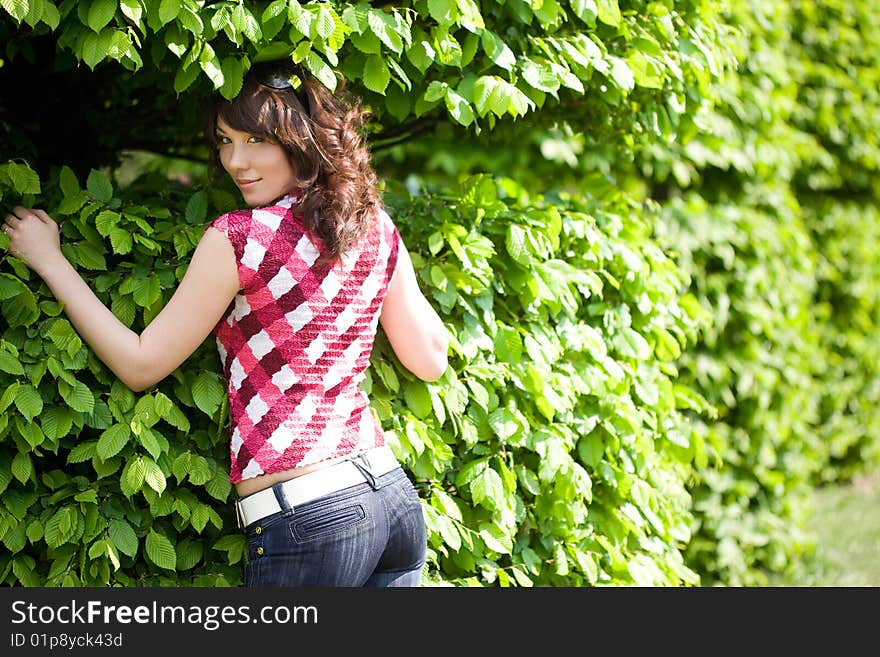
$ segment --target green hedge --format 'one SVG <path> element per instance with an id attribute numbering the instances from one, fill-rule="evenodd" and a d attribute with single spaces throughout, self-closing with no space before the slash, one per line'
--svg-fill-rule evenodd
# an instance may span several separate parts
<path id="1" fill-rule="evenodd" d="M 412 249 L 419 276 L 453 334 L 452 365 L 440 382 L 425 384 L 403 370 L 380 335 L 368 384 L 376 411 L 424 496 L 431 551 L 427 581 L 532 585 L 627 583 L 661 585 L 699 582 L 681 558 L 689 537 L 690 501 L 684 485 L 692 460 L 704 458 L 699 442 L 677 409 L 702 404 L 693 392 L 675 382 L 675 362 L 695 325 L 696 301 L 679 297 L 681 273 L 649 237 L 648 218 L 622 197 L 607 197 L 600 206 L 571 200 L 533 198 L 511 180 L 475 176 L 443 194 L 388 192 L 389 207 Z M 137 396 L 121 385 L 81 342 L 42 283 L 12 257 L 5 258 L 2 345 L 9 357 L 0 362 L 0 406 L 4 411 L 2 460 L 4 580 L 31 585 L 238 585 L 245 538 L 233 528 L 226 466 L 227 420 L 218 359 L 210 340 L 181 368 L 151 390 Z M 222 210 L 229 197 L 224 190 L 172 190 L 148 202 L 130 199 L 101 172 L 92 172 L 83 188 L 70 170 L 60 169 L 58 178 L 41 187 L 40 200 L 61 223 L 66 253 L 123 322 L 139 330 L 168 299 L 209 216 Z"/>

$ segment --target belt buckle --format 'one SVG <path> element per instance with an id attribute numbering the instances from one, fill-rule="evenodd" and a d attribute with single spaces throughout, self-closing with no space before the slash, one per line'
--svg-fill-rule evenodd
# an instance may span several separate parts
<path id="1" fill-rule="evenodd" d="M 237 528 L 241 531 L 243 528 L 243 520 L 241 515 L 240 506 L 240 502 L 236 500 L 235 505 L 235 512 Z"/>

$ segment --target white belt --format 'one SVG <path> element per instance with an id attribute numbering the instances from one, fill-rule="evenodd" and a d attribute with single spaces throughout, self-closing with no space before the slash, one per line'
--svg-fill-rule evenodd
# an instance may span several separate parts
<path id="1" fill-rule="evenodd" d="M 366 475 L 358 468 L 363 467 L 370 475 L 377 477 L 390 471 L 399 465 L 390 448 L 385 446 L 371 449 L 328 466 L 282 482 L 280 488 L 289 506 L 293 508 L 328 494 L 367 481 Z M 236 501 L 237 517 L 241 529 L 252 523 L 283 510 L 271 486 Z"/>

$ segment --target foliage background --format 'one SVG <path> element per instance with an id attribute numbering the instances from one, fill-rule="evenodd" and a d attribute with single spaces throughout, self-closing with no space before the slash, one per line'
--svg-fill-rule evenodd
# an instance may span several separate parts
<path id="1" fill-rule="evenodd" d="M 44 207 L 62 224 L 66 254 L 123 323 L 141 330 L 170 296 L 207 221 L 239 203 L 234 187 L 210 170 L 201 127 L 209 95 L 235 96 L 244 71 L 255 61 L 291 58 L 334 87 L 343 76 L 373 113 L 368 135 L 391 214 L 398 223 L 425 288 L 453 336 L 449 371 L 435 384 L 420 383 L 402 369 L 380 334 L 367 384 L 378 416 L 423 496 L 430 550 L 425 583 L 474 586 L 757 585 L 788 569 L 812 547 L 804 519 L 809 487 L 853 477 L 879 461 L 878 434 L 876 201 L 878 20 L 867 2 L 534 0 L 370 3 L 161 0 L 0 0 L 0 211 L 19 203 Z M 225 393 L 212 340 L 158 386 L 138 395 L 124 388 L 82 343 L 43 284 L 12 256 L 0 263 L 0 578 L 6 585 L 239 585 L 246 553 L 231 515 Z"/>

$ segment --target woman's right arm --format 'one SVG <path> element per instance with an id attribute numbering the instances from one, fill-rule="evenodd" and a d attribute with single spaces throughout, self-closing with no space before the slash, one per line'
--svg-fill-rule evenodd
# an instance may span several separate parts
<path id="1" fill-rule="evenodd" d="M 397 263 L 382 308 L 380 323 L 397 357 L 405 367 L 422 380 L 431 381 L 439 379 L 446 370 L 449 335 L 441 319 L 420 290 L 409 254 L 401 241 L 399 246 Z"/>
<path id="2" fill-rule="evenodd" d="M 60 251 L 58 225 L 43 211 L 17 207 L 6 220 L 11 252 L 25 260 L 43 279 L 57 299 L 63 303 L 65 313 L 79 334 L 101 360 L 132 390 L 141 391 L 163 379 L 188 358 L 210 334 L 239 290 L 239 283 L 234 251 L 227 237 L 213 228 L 207 229 L 193 254 L 184 277 L 167 304 L 140 334 L 128 328 L 103 304 Z"/>

